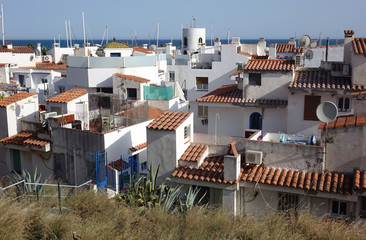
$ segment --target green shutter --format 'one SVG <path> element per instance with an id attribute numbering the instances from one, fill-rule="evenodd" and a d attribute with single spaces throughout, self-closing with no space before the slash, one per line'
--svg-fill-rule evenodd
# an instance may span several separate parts
<path id="1" fill-rule="evenodd" d="M 21 166 L 20 151 L 18 150 L 12 149 L 13 165 L 13 169 L 16 173 L 20 174 L 21 172 Z"/>

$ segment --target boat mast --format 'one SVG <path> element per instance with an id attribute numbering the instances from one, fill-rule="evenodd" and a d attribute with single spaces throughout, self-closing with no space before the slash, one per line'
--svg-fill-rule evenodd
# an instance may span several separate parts
<path id="1" fill-rule="evenodd" d="M 108 43 L 108 26 L 106 26 L 106 43 Z"/>
<path id="2" fill-rule="evenodd" d="M 159 44 L 158 46 L 159 38 L 159 21 L 157 24 L 157 43 L 156 45 L 158 48 Z"/>
<path id="3" fill-rule="evenodd" d="M 66 34 L 66 44 L 68 48 L 69 46 L 68 32 L 67 21 L 67 20 L 65 20 L 65 24 Z"/>
<path id="4" fill-rule="evenodd" d="M 84 12 L 82 12 L 82 16 L 83 28 L 83 33 L 84 47 L 86 42 L 85 29 L 85 19 Z"/>
<path id="5" fill-rule="evenodd" d="M 1 14 L 2 28 L 2 41 L 4 46 L 5 44 L 5 40 L 4 25 L 4 21 L 3 14 L 4 16 L 3 11 L 3 4 L 1 4 Z"/>
<path id="6" fill-rule="evenodd" d="M 68 21 L 69 31 L 69 35 L 70 39 L 69 37 L 70 43 L 70 47 L 72 47 L 72 42 L 71 29 L 71 24 L 69 19 Z"/>

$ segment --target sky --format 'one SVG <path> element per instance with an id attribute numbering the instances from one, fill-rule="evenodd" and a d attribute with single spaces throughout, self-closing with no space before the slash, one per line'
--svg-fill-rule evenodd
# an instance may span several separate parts
<path id="1" fill-rule="evenodd" d="M 136 1 L 106 0 L 102 1 L 88 0 L 0 0 L 4 7 L 5 39 L 52 39 L 60 34 L 61 39 L 65 39 L 65 19 L 70 20 L 74 39 L 83 39 L 82 17 L 81 12 L 85 13 L 87 32 L 92 39 L 102 39 L 106 25 L 109 29 L 109 38 L 124 39 L 131 39 L 131 32 L 136 32 L 137 39 L 156 39 L 157 24 L 159 23 L 159 39 L 179 39 L 181 26 L 188 27 L 193 16 L 196 20 L 196 27 L 206 27 L 206 39 L 210 38 L 212 28 L 213 36 L 226 39 L 229 28 L 231 37 L 239 37 L 243 39 L 257 39 L 261 37 L 268 39 L 282 39 L 306 34 L 313 38 L 318 38 L 321 32 L 323 37 L 344 38 L 343 29 L 355 29 L 355 37 L 366 37 L 366 15 L 364 11 L 366 7 L 366 0 L 309 0 L 305 1 L 291 0 L 233 0 L 219 1 L 215 0 L 207 1 L 188 0 L 180 1 L 154 1 L 140 0 Z"/>

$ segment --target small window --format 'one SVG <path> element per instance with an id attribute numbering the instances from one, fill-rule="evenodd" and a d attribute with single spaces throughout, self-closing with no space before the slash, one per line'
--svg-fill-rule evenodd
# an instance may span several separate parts
<path id="1" fill-rule="evenodd" d="M 208 106 L 198 106 L 198 117 L 203 118 L 207 118 L 208 116 Z"/>
<path id="2" fill-rule="evenodd" d="M 318 121 L 318 119 L 316 115 L 316 110 L 321 101 L 321 96 L 317 96 L 307 95 L 304 99 L 304 120 L 307 120 Z"/>
<path id="3" fill-rule="evenodd" d="M 249 85 L 254 86 L 261 86 L 261 73 L 249 73 Z"/>
<path id="4" fill-rule="evenodd" d="M 65 92 L 65 86 L 59 86 L 59 93 L 61 93 Z"/>
<path id="5" fill-rule="evenodd" d="M 347 213 L 347 203 L 345 202 L 334 200 L 332 202 L 332 214 L 339 215 L 346 215 Z"/>
<path id="6" fill-rule="evenodd" d="M 25 76 L 23 75 L 19 75 L 18 80 L 19 78 L 19 83 L 21 87 L 25 87 Z"/>
<path id="7" fill-rule="evenodd" d="M 339 112 L 349 112 L 350 110 L 350 98 L 346 97 L 340 97 L 342 98 L 338 98 L 338 108 Z"/>
<path id="8" fill-rule="evenodd" d="M 110 53 L 110 57 L 121 57 L 121 53 Z"/>
<path id="9" fill-rule="evenodd" d="M 131 100 L 137 100 L 137 89 L 135 88 L 127 88 L 127 98 Z"/>
<path id="10" fill-rule="evenodd" d="M 201 43 L 203 42 L 202 38 L 199 38 L 198 42 Z"/>
<path id="11" fill-rule="evenodd" d="M 184 128 L 184 140 L 190 140 L 190 125 L 186 126 Z"/>
<path id="12" fill-rule="evenodd" d="M 199 90 L 207 91 L 208 89 L 208 77 L 196 77 L 196 89 Z"/>
<path id="13" fill-rule="evenodd" d="M 184 37 L 183 43 L 183 47 L 187 47 L 188 43 L 188 41 L 187 37 Z"/>
<path id="14" fill-rule="evenodd" d="M 20 151 L 18 150 L 12 149 L 12 154 L 13 164 L 13 168 L 14 172 L 15 172 L 19 174 L 21 174 L 21 164 Z"/>
<path id="15" fill-rule="evenodd" d="M 170 71 L 169 74 L 169 81 L 174 82 L 175 80 L 175 72 L 174 71 Z"/>
<path id="16" fill-rule="evenodd" d="M 278 205 L 278 209 L 284 211 L 290 210 L 291 209 L 295 209 L 295 211 L 298 207 L 299 201 L 299 196 L 294 194 L 283 193 L 279 193 Z"/>
<path id="17" fill-rule="evenodd" d="M 43 83 L 48 83 L 48 80 L 46 78 L 42 78 L 41 81 Z"/>

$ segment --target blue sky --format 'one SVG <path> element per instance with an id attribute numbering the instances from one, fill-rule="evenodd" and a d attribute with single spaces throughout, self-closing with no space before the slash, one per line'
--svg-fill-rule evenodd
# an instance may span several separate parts
<path id="1" fill-rule="evenodd" d="M 52 39 L 60 33 L 61 38 L 65 38 L 65 19 L 70 19 L 74 37 L 82 40 L 82 21 L 81 12 L 84 11 L 87 25 L 93 39 L 102 39 L 106 24 L 109 26 L 109 38 L 130 39 L 132 30 L 136 32 L 138 39 L 145 39 L 154 38 L 158 21 L 160 25 L 160 39 L 180 38 L 181 24 L 189 23 L 192 16 L 196 18 L 198 27 L 206 27 L 206 38 L 210 39 L 210 28 L 212 24 L 214 37 L 226 38 L 229 27 L 232 36 L 238 36 L 244 39 L 256 39 L 260 37 L 271 38 L 287 38 L 306 34 L 313 38 L 318 38 L 320 31 L 323 37 L 335 38 L 338 31 L 338 37 L 343 38 L 343 29 L 354 29 L 358 37 L 366 36 L 365 15 L 366 0 L 309 0 L 305 1 L 287 0 L 260 0 L 218 1 L 214 0 L 208 1 L 187 0 L 181 1 L 149 1 L 145 0 L 125 1 L 64 0 L 60 1 L 48 0 L 3 0 L 5 24 L 6 39 Z"/>

